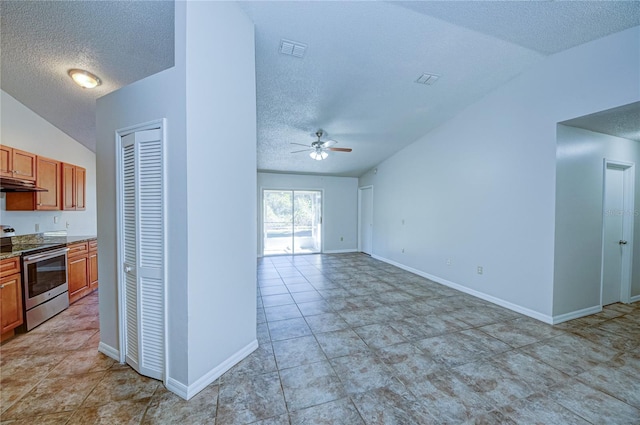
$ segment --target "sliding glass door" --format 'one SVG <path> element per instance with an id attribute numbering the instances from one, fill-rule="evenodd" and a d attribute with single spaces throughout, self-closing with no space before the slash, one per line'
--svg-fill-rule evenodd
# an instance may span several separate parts
<path id="1" fill-rule="evenodd" d="M 321 242 L 322 200 L 321 191 L 285 190 L 263 190 L 263 255 L 304 254 L 321 252 L 322 248 Z"/>

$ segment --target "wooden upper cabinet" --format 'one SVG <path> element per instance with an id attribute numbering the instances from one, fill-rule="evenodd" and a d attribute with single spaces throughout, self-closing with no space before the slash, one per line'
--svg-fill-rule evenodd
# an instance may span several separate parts
<path id="1" fill-rule="evenodd" d="M 5 177 L 11 177 L 23 180 L 34 181 L 36 180 L 37 174 L 36 155 L 28 152 L 23 151 L 6 146 L 0 146 L 0 176 Z"/>
<path id="2" fill-rule="evenodd" d="M 13 152 L 13 148 L 2 145 L 0 145 L 0 177 L 13 177 L 12 158 Z"/>
<path id="3" fill-rule="evenodd" d="M 86 169 L 76 166 L 76 179 L 75 183 L 76 199 L 76 210 L 86 210 Z"/>
<path id="4" fill-rule="evenodd" d="M 6 210 L 61 210 L 61 177 L 62 163 L 53 159 L 37 156 L 37 161 L 36 186 L 47 189 L 47 192 L 12 192 L 6 193 Z"/>
<path id="5" fill-rule="evenodd" d="M 62 206 L 62 210 L 73 210 L 75 207 L 75 168 L 72 164 L 62 163 L 62 199 L 63 197 Z"/>
<path id="6" fill-rule="evenodd" d="M 62 210 L 85 210 L 86 206 L 86 171 L 84 168 L 70 164 L 64 163 L 62 165 Z"/>
<path id="7" fill-rule="evenodd" d="M 61 163 L 55 160 L 38 156 L 36 185 L 49 190 L 46 192 L 36 192 L 36 209 L 41 210 L 61 210 Z"/>
<path id="8" fill-rule="evenodd" d="M 0 177 L 11 177 L 23 180 L 34 181 L 36 186 L 48 190 L 43 192 L 7 192 L 6 197 L 6 211 L 61 210 L 86 211 L 86 169 L 72 164 L 64 163 L 53 159 L 47 158 L 6 146 L 0 145 Z"/>
<path id="9" fill-rule="evenodd" d="M 23 180 L 36 181 L 37 177 L 37 156 L 34 154 L 16 149 L 13 149 L 13 172 L 14 177 Z"/>

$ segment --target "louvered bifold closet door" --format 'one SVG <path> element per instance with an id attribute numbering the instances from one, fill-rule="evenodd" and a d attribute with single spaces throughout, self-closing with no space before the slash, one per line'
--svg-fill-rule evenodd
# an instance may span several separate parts
<path id="1" fill-rule="evenodd" d="M 131 134 L 122 138 L 122 191 L 122 231 L 123 239 L 122 243 L 124 275 L 125 315 L 126 324 L 125 329 L 126 334 L 125 343 L 126 362 L 139 372 L 139 338 L 138 325 L 139 321 L 138 312 L 138 286 L 136 264 L 137 266 L 137 230 L 136 219 L 137 215 L 136 208 L 136 170 L 135 135 Z"/>
<path id="2" fill-rule="evenodd" d="M 127 362 L 141 374 L 163 380 L 165 364 L 164 340 L 165 336 L 164 321 L 165 314 L 164 303 L 164 263 L 163 162 L 162 135 L 160 130 L 139 131 L 123 138 L 123 227 L 124 239 L 123 243 L 126 289 L 126 325 Z"/>
<path id="3" fill-rule="evenodd" d="M 138 152 L 138 222 L 139 239 L 138 274 L 140 288 L 140 328 L 141 334 L 140 373 L 159 379 L 163 379 L 164 365 L 164 271 L 163 176 L 162 143 L 160 129 L 136 133 Z"/>

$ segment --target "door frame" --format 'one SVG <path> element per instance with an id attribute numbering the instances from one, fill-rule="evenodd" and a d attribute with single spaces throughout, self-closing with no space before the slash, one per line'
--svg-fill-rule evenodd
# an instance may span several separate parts
<path id="1" fill-rule="evenodd" d="M 264 252 L 264 191 L 289 191 L 293 192 L 298 191 L 302 192 L 307 191 L 321 192 L 321 222 L 320 220 L 321 228 L 321 241 L 319 253 L 305 254 L 282 254 L 268 255 L 268 257 L 273 257 L 291 255 L 311 255 L 324 253 L 325 237 L 325 223 L 324 219 L 325 203 L 325 196 L 324 189 L 318 188 L 287 188 L 277 187 L 261 186 L 259 194 L 260 198 L 258 219 L 259 223 L 258 227 L 259 231 L 258 239 L 259 237 L 258 246 L 259 248 L 258 257 L 265 257 Z"/>
<path id="2" fill-rule="evenodd" d="M 635 195 L 635 164 L 631 162 L 621 161 L 603 158 L 603 179 L 602 214 L 602 236 L 601 259 L 600 296 L 600 307 L 603 302 L 604 280 L 605 222 L 605 209 L 607 169 L 618 169 L 623 171 L 623 236 L 624 240 L 628 240 L 628 249 L 623 251 L 620 296 L 620 301 L 624 303 L 630 303 L 631 299 L 631 285 L 633 265 L 633 238 L 634 228 L 635 206 L 634 193 Z"/>
<path id="3" fill-rule="evenodd" d="M 373 207 L 373 203 L 374 189 L 373 185 L 368 185 L 364 186 L 358 188 L 358 226 L 357 230 L 358 234 L 358 252 L 362 252 L 362 236 L 361 232 L 362 214 L 362 191 L 371 189 L 372 209 Z M 372 242 L 372 247 L 371 251 L 372 251 L 369 255 L 373 255 L 373 244 Z M 373 228 L 370 233 L 373 240 Z"/>
<path id="4" fill-rule="evenodd" d="M 125 302 L 124 255 L 120 242 L 124 240 L 122 209 L 122 195 L 121 191 L 123 167 L 121 157 L 123 137 L 137 132 L 149 130 L 161 130 L 162 148 L 165 153 L 167 136 L 166 129 L 166 119 L 162 118 L 123 128 L 115 131 L 116 193 L 116 216 L 117 220 L 116 229 L 116 270 L 118 297 L 118 309 L 119 363 L 126 363 L 126 315 Z M 168 275 L 168 249 L 168 232 L 164 231 L 163 236 L 163 243 L 165 248 L 163 254 L 163 261 L 165 265 L 163 272 L 164 288 L 163 298 L 164 318 L 164 362 L 163 381 L 165 385 L 169 376 L 168 347 L 167 331 L 169 327 L 168 320 L 168 295 L 167 291 Z M 167 212 L 167 202 L 163 204 L 164 225 L 166 228 Z M 163 198 L 168 200 L 166 180 L 163 186 Z M 163 157 L 163 169 L 167 171 L 167 156 L 166 153 Z"/>

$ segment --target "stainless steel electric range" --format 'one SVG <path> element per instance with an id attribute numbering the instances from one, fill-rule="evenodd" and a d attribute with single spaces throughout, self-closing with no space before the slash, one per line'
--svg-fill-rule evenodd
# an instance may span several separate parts
<path id="1" fill-rule="evenodd" d="M 68 288 L 67 255 L 68 248 L 65 243 L 8 244 L 2 237 L 2 252 L 20 253 L 21 257 L 25 320 L 24 330 L 28 331 L 69 307 Z"/>

